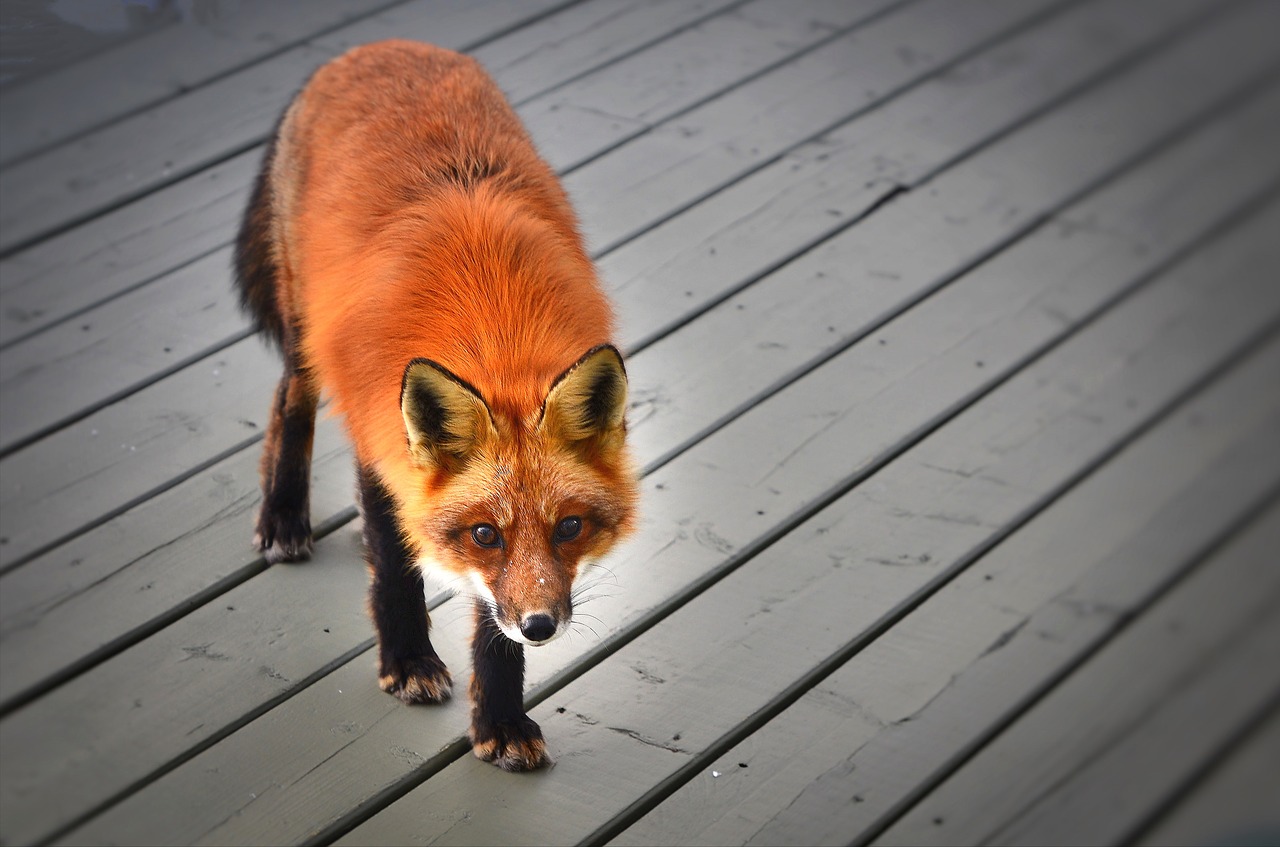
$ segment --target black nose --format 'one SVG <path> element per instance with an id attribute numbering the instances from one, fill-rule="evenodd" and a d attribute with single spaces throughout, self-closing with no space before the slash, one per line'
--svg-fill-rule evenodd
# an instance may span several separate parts
<path id="1" fill-rule="evenodd" d="M 552 637 L 556 630 L 556 623 L 550 615 L 544 614 L 532 614 L 522 621 L 520 627 L 522 634 L 531 641 L 536 642 L 544 641 Z"/>

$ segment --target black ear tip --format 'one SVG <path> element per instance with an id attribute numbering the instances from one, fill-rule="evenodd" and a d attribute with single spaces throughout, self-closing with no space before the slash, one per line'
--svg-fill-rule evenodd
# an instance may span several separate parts
<path id="1" fill-rule="evenodd" d="M 603 354 L 613 353 L 613 360 L 617 362 L 618 370 L 622 371 L 624 377 L 627 371 L 626 363 L 622 357 L 622 351 L 612 344 L 598 344 L 584 353 L 568 370 L 572 370 L 576 367 L 584 364 Z"/>
<path id="2" fill-rule="evenodd" d="M 444 377 L 469 392 L 481 401 L 485 402 L 483 396 L 476 387 L 436 361 L 422 357 L 417 357 L 408 362 L 402 375 L 402 381 L 400 393 L 401 402 L 403 403 L 406 391 L 414 374 L 420 374 L 424 368 L 429 368 L 437 372 Z"/>

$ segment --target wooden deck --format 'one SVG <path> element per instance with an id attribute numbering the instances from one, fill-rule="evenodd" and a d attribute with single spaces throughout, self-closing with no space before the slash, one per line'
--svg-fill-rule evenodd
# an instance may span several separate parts
<path id="1" fill-rule="evenodd" d="M 1280 3 L 1204 1 L 898 0 L 310 0 L 304 6 L 242 4 L 238 15 L 203 26 L 171 23 L 0 90 L 0 844 L 667 844 L 1274 843 L 1280 839 L 1280 58 Z M 268 567 L 249 547 L 263 424 L 280 364 L 236 311 L 229 246 L 273 120 L 313 67 L 349 46 L 394 35 L 432 41 L 477 55 L 499 79 L 574 198 L 619 313 L 632 382 L 631 431 L 644 468 L 643 529 L 607 563 L 615 577 L 585 609 L 587 628 L 528 654 L 528 701 L 558 763 L 539 774 L 511 776 L 473 758 L 463 740 L 468 703 L 408 708 L 376 687 L 349 451 L 333 418 L 318 427 L 312 505 L 318 539 L 311 563 Z M 431 587 L 435 643 L 460 680 L 468 677 L 469 610 Z"/>

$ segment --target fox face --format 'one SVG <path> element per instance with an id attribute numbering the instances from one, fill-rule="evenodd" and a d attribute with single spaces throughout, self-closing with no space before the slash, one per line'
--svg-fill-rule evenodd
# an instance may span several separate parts
<path id="1" fill-rule="evenodd" d="M 407 365 L 400 394 L 409 453 L 419 473 L 418 483 L 404 501 L 400 523 L 422 569 L 436 568 L 468 579 L 501 631 L 511 640 L 530 645 L 545 644 L 567 631 L 573 618 L 575 586 L 588 568 L 632 528 L 636 479 L 624 454 L 627 383 L 621 356 L 611 345 L 592 349 L 554 381 L 540 410 L 519 420 L 495 411 L 478 390 L 436 362 L 418 358 Z"/>

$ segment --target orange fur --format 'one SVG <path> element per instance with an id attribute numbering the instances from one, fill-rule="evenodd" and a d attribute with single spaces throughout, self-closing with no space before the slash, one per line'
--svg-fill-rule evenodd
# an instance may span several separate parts
<path id="1" fill-rule="evenodd" d="M 506 623 L 567 595 L 581 560 L 600 555 L 633 526 L 637 488 L 635 471 L 621 444 L 584 453 L 539 426 L 549 388 L 589 350 L 612 340 L 613 319 L 564 192 L 493 81 L 474 60 L 442 49 L 406 41 L 388 41 L 352 50 L 318 70 L 281 122 L 270 179 L 275 215 L 271 236 L 279 275 L 275 299 L 285 322 L 299 327 L 301 360 L 346 423 L 359 462 L 373 469 L 397 502 L 400 523 L 411 551 L 454 572 L 480 575 L 499 600 Z M 492 414 L 493 429 L 461 468 L 423 467 L 408 451 L 399 397 L 407 363 L 420 356 L 439 364 L 476 389 Z M 486 522 L 502 527 L 508 549 L 487 551 L 458 536 L 458 529 Z M 566 514 L 590 518 L 580 538 L 553 549 L 550 532 Z"/>

